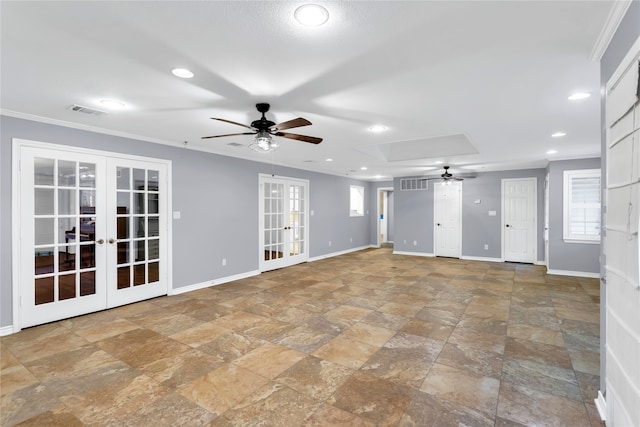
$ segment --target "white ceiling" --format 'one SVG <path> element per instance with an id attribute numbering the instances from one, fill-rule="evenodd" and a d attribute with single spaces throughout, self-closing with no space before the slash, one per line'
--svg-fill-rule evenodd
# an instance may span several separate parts
<path id="1" fill-rule="evenodd" d="M 438 172 L 442 161 L 453 169 L 481 171 L 545 167 L 549 160 L 600 156 L 599 63 L 588 59 L 612 8 L 612 1 L 492 1 L 354 2 L 313 0 L 329 9 L 329 21 L 321 27 L 305 27 L 292 18 L 301 1 L 176 2 L 1 2 L 1 106 L 3 114 L 72 124 L 161 143 L 172 144 L 211 152 L 369 180 Z M 247 129 L 208 119 L 218 117 L 246 124 L 259 118 L 254 104 L 267 101 L 272 106 L 267 118 L 277 123 L 299 117 L 308 118 L 314 125 L 288 131 L 325 138 L 319 146 L 282 138 L 280 149 L 272 154 L 255 153 L 246 147 L 251 136 L 200 140 L 201 136 L 241 132 Z M 72 103 L 104 110 L 98 100 L 111 97 L 126 102 L 127 108 L 97 117 L 68 110 Z M 176 67 L 188 68 L 196 74 L 192 79 L 180 79 L 169 72 Z M 594 95 L 583 101 L 566 100 L 576 90 Z M 376 134 L 367 129 L 379 123 L 389 130 Z M 566 131 L 566 137 L 550 138 L 555 131 Z M 238 147 L 226 145 L 233 142 L 246 145 Z"/>

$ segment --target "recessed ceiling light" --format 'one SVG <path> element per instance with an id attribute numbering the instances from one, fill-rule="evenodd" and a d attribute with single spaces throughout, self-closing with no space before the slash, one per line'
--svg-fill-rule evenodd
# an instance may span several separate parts
<path id="1" fill-rule="evenodd" d="M 319 26 L 327 22 L 329 18 L 329 14 L 327 10 L 323 7 L 319 5 L 313 4 L 307 4 L 297 8 L 294 13 L 295 19 L 301 24 L 307 26 Z"/>
<path id="2" fill-rule="evenodd" d="M 441 161 L 436 161 L 435 164 L 442 164 L 445 162 Z"/>
<path id="3" fill-rule="evenodd" d="M 378 133 L 387 130 L 387 127 L 382 125 L 375 125 L 368 128 L 371 132 L 375 132 Z"/>
<path id="4" fill-rule="evenodd" d="M 172 70 L 172 74 L 173 74 L 178 77 L 185 78 L 192 78 L 194 75 L 194 73 L 187 69 L 181 68 L 176 68 Z"/>
<path id="5" fill-rule="evenodd" d="M 364 166 L 359 169 L 363 170 L 365 170 L 369 169 L 365 166 Z"/>
<path id="6" fill-rule="evenodd" d="M 327 162 L 333 162 L 333 159 L 332 158 L 328 158 L 324 160 Z"/>
<path id="7" fill-rule="evenodd" d="M 125 108 L 125 104 L 122 102 L 117 100 L 111 99 L 102 99 L 101 101 L 100 99 L 100 104 L 105 107 L 112 109 L 121 109 Z"/>
<path id="8" fill-rule="evenodd" d="M 559 151 L 555 150 L 550 150 L 545 153 L 549 154 L 555 154 Z"/>
<path id="9" fill-rule="evenodd" d="M 578 93 L 575 93 L 569 96 L 568 99 L 569 100 L 580 100 L 585 99 L 591 96 L 591 94 L 589 93 L 582 92 Z"/>
<path id="10" fill-rule="evenodd" d="M 375 178 L 377 179 L 381 179 L 382 177 L 382 175 L 376 175 Z"/>
<path id="11" fill-rule="evenodd" d="M 566 133 L 564 132 L 556 132 L 552 134 L 551 137 L 556 138 L 566 136 Z"/>

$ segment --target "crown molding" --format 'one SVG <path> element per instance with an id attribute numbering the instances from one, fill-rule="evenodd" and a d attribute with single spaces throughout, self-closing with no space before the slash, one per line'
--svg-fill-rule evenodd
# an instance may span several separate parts
<path id="1" fill-rule="evenodd" d="M 593 61 L 600 61 L 605 52 L 608 47 L 620 24 L 628 9 L 632 3 L 632 0 L 620 0 L 614 2 L 606 21 L 598 37 L 590 55 L 590 59 Z"/>

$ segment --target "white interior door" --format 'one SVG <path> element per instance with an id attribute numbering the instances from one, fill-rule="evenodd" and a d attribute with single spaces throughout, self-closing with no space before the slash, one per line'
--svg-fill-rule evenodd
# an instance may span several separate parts
<path id="1" fill-rule="evenodd" d="M 267 271 L 308 261 L 308 181 L 273 177 L 261 175 L 259 181 L 260 238 L 259 247 L 260 271 Z"/>
<path id="2" fill-rule="evenodd" d="M 460 181 L 447 181 L 445 185 L 438 183 L 434 185 L 434 217 L 435 223 L 434 234 L 435 238 L 434 247 L 434 252 L 436 256 L 454 257 L 459 258 L 461 255 L 461 192 L 462 186 Z"/>
<path id="3" fill-rule="evenodd" d="M 536 261 L 536 188 L 536 178 L 524 178 L 520 179 L 502 179 L 503 233 L 503 257 L 505 261 L 532 263 Z"/>
<path id="4" fill-rule="evenodd" d="M 545 255 L 545 266 L 549 269 L 549 214 L 549 174 L 547 173 L 545 177 L 544 186 L 544 233 Z"/>
<path id="5" fill-rule="evenodd" d="M 83 314 L 166 294 L 168 289 L 167 222 L 167 164 L 127 161 L 89 152 L 70 151 L 44 144 L 34 146 L 18 145 L 20 167 L 17 178 L 18 263 L 14 290 L 19 296 L 14 307 L 22 328 Z"/>

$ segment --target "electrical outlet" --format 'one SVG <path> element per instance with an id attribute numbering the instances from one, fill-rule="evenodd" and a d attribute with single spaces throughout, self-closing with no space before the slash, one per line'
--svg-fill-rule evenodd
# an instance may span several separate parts
<path id="1" fill-rule="evenodd" d="M 417 241 L 414 240 L 413 243 L 414 246 L 417 246 Z"/>
<path id="2" fill-rule="evenodd" d="M 485 244 L 484 246 L 484 250 L 488 250 L 489 248 L 488 244 Z"/>
<path id="3" fill-rule="evenodd" d="M 328 243 L 329 247 L 331 247 L 332 243 L 330 240 Z"/>
<path id="4" fill-rule="evenodd" d="M 350 242 L 353 243 L 353 238 L 350 238 Z"/>
<path id="5" fill-rule="evenodd" d="M 407 240 L 405 239 L 403 242 L 404 246 L 405 245 L 407 244 Z"/>
<path id="6" fill-rule="evenodd" d="M 222 259 L 222 266 L 226 266 L 227 265 L 227 261 L 226 259 Z"/>

